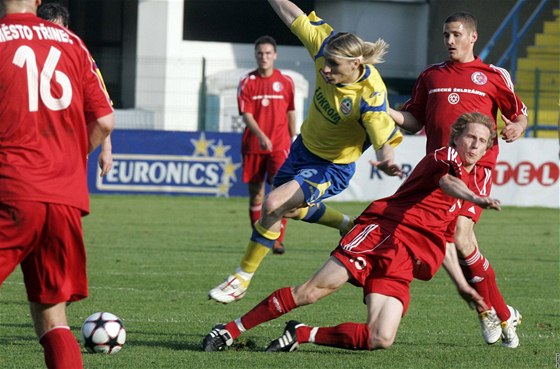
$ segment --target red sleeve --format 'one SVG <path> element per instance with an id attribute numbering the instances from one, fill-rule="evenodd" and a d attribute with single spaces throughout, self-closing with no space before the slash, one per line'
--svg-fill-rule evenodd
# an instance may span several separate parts
<path id="1" fill-rule="evenodd" d="M 104 83 L 97 72 L 97 68 L 89 52 L 81 40 L 78 40 L 79 44 L 82 48 L 83 84 L 84 112 L 86 120 L 86 124 L 98 118 L 105 116 L 113 112 L 111 101 L 104 86 Z"/>
<path id="2" fill-rule="evenodd" d="M 513 81 L 511 79 L 510 75 L 507 70 L 495 66 L 491 66 L 496 72 L 494 83 L 497 89 L 497 96 L 499 110 L 510 120 L 514 120 L 518 115 L 528 115 L 527 108 L 520 98 L 515 94 Z"/>
<path id="3" fill-rule="evenodd" d="M 409 100 L 406 101 L 402 108 L 403 112 L 404 111 L 410 112 L 422 125 L 426 125 L 425 118 L 426 114 L 425 109 L 427 106 L 427 90 L 424 84 L 424 79 L 426 72 L 422 72 L 416 81 Z"/>
<path id="4" fill-rule="evenodd" d="M 289 87 L 290 85 L 288 96 L 288 100 L 289 102 L 287 111 L 295 111 L 295 88 L 294 83 L 291 77 L 287 76 L 285 76 L 288 82 Z"/>
<path id="5" fill-rule="evenodd" d="M 238 88 L 238 93 L 237 97 L 239 114 L 242 115 L 245 113 L 249 113 L 254 115 L 254 105 L 250 95 L 250 75 L 246 75 L 241 81 Z"/>
<path id="6" fill-rule="evenodd" d="M 443 147 L 433 152 L 433 159 L 436 166 L 447 169 L 437 178 L 437 182 L 444 174 L 450 174 L 456 177 L 461 178 L 462 174 L 462 163 L 460 158 L 457 152 L 454 148 L 450 147 Z"/>

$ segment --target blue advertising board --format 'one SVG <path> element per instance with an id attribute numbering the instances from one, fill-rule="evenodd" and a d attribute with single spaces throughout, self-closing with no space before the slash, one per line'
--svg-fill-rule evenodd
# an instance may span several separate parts
<path id="1" fill-rule="evenodd" d="M 179 132 L 144 130 L 117 130 L 111 134 L 113 153 L 113 169 L 104 177 L 100 177 L 100 170 L 98 164 L 99 148 L 89 156 L 88 167 L 88 184 L 90 193 L 101 194 L 158 194 L 223 197 L 238 196 L 247 196 L 247 187 L 242 181 L 241 133 L 189 132 Z"/>

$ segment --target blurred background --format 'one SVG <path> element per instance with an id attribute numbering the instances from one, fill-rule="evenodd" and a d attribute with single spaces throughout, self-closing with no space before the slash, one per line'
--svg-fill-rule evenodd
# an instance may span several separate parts
<path id="1" fill-rule="evenodd" d="M 279 43 L 277 67 L 291 75 L 296 82 L 298 119 L 300 124 L 305 115 L 314 78 L 314 70 L 310 58 L 299 42 L 279 20 L 265 0 L 58 0 L 70 10 L 70 28 L 85 41 L 102 72 L 117 113 L 117 129 L 132 128 L 183 131 L 200 131 L 238 132 L 244 128 L 237 114 L 235 95 L 239 78 L 250 69 L 254 68 L 253 41 L 264 33 L 273 36 Z M 516 91 L 530 109 L 529 126 L 540 128 L 534 132 L 531 128 L 526 134 L 537 137 L 557 137 L 560 64 L 560 3 L 553 0 L 295 0 L 306 13 L 314 10 L 337 30 L 353 32 L 372 42 L 381 37 L 391 44 L 385 63 L 378 66 L 389 90 L 391 106 L 397 106 L 407 99 L 416 77 L 427 65 L 447 59 L 447 53 L 443 45 L 442 26 L 444 19 L 453 12 L 467 9 L 477 17 L 479 38 L 475 50 L 488 63 L 496 64 L 509 70 L 516 84 Z"/>

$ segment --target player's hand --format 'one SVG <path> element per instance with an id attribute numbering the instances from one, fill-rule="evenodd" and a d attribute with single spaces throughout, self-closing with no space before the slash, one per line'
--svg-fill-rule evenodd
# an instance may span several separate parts
<path id="1" fill-rule="evenodd" d="M 113 165 L 113 160 L 111 152 L 106 152 L 102 150 L 99 156 L 99 166 L 101 170 L 100 176 L 102 177 L 108 174 L 108 172 L 112 169 Z"/>
<path id="2" fill-rule="evenodd" d="M 487 197 L 483 197 L 477 196 L 474 202 L 477 205 L 484 209 L 491 209 L 499 211 L 501 210 L 500 202 L 499 200 Z"/>
<path id="3" fill-rule="evenodd" d="M 501 135 L 502 139 L 509 143 L 514 141 L 521 137 L 524 131 L 523 126 L 519 123 L 514 122 L 508 119 L 502 114 L 501 116 L 506 125 L 501 131 Z"/>
<path id="4" fill-rule="evenodd" d="M 484 300 L 482 296 L 473 288 L 469 284 L 459 287 L 458 291 L 460 295 L 467 303 L 470 307 L 480 312 L 489 310 L 489 309 Z"/>
<path id="5" fill-rule="evenodd" d="M 369 163 L 386 174 L 390 176 L 397 176 L 401 179 L 403 177 L 403 173 L 401 167 L 397 164 L 392 162 L 391 160 L 377 161 L 370 160 Z"/>
<path id="6" fill-rule="evenodd" d="M 263 134 L 259 136 L 259 143 L 262 150 L 268 151 L 272 151 L 273 147 L 273 145 L 271 141 L 266 135 Z"/>

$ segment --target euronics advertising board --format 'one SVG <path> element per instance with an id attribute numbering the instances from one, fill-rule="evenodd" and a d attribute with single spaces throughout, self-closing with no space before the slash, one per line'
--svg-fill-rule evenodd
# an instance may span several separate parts
<path id="1" fill-rule="evenodd" d="M 107 176 L 100 178 L 98 164 L 99 148 L 90 156 L 88 167 L 88 185 L 91 193 L 122 193 L 131 194 L 136 193 L 225 197 L 234 196 L 247 196 L 247 187 L 242 181 L 241 174 L 240 133 L 178 132 L 143 130 L 122 130 L 113 132 L 111 136 L 113 151 L 113 168 Z"/>
<path id="2" fill-rule="evenodd" d="M 120 130 L 112 133 L 114 168 L 106 177 L 100 177 L 97 163 L 99 150 L 91 154 L 88 170 L 90 193 L 135 193 L 225 197 L 236 196 L 247 196 L 247 186 L 242 182 L 240 145 L 241 133 L 181 132 Z M 510 144 L 500 141 L 500 153 L 494 176 L 492 196 L 501 200 L 503 205 L 559 207 L 559 149 L 558 140 L 525 138 Z M 369 160 L 376 157 L 370 147 L 357 162 L 357 169 L 348 189 L 331 200 L 336 201 L 369 201 L 393 194 L 404 179 L 389 177 L 369 165 Z M 403 142 L 396 150 L 396 159 L 407 175 L 425 153 L 425 138 L 421 136 L 406 136 Z"/>

